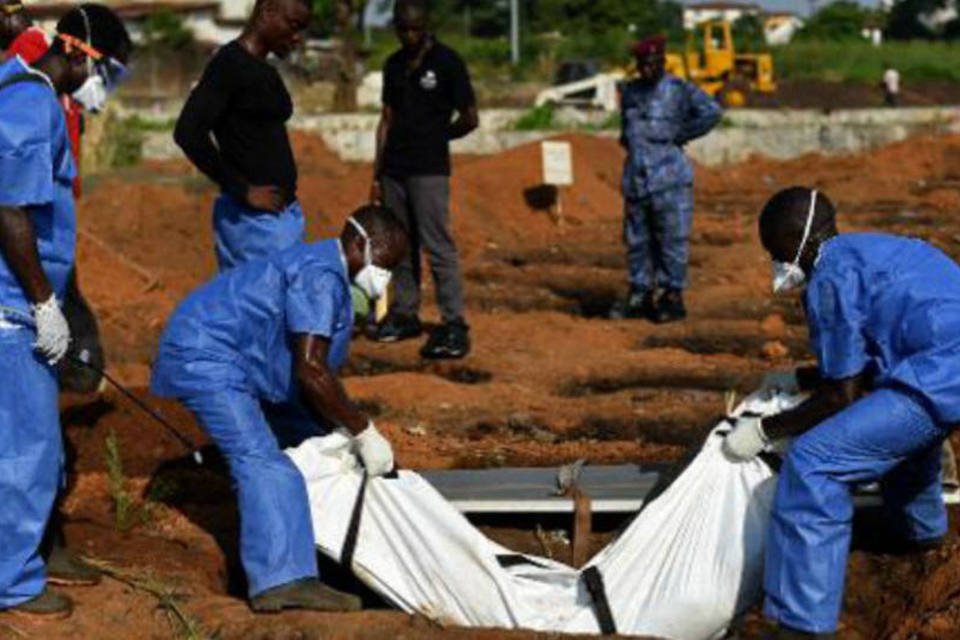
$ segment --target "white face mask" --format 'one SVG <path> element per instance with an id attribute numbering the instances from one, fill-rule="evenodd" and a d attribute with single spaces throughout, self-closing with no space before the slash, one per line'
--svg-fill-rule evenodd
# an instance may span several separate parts
<path id="1" fill-rule="evenodd" d="M 778 261 L 772 261 L 772 269 L 773 273 L 772 284 L 774 293 L 778 293 L 793 290 L 803 285 L 806 278 L 805 274 L 799 263 L 809 237 L 814 217 L 817 199 L 817 190 L 811 190 L 809 210 L 802 238 L 795 257 L 792 263 L 786 263 Z"/>
<path id="2" fill-rule="evenodd" d="M 390 271 L 374 264 L 372 258 L 371 240 L 364 227 L 352 217 L 347 220 L 365 240 L 364 251 L 364 266 L 354 277 L 354 284 L 358 287 L 372 300 L 380 298 L 385 293 L 393 275 Z"/>
<path id="3" fill-rule="evenodd" d="M 72 98 L 78 102 L 85 110 L 96 113 L 102 110 L 106 103 L 108 94 L 102 78 L 98 73 L 91 73 L 80 87 L 72 94 Z"/>

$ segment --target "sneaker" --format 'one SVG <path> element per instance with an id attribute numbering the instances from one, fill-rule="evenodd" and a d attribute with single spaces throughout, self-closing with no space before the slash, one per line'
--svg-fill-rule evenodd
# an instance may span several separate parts
<path id="1" fill-rule="evenodd" d="M 49 557 L 46 562 L 47 578 L 49 583 L 60 586 L 94 586 L 101 582 L 102 576 L 99 570 L 83 561 L 63 546 L 56 545 L 51 548 Z"/>
<path id="2" fill-rule="evenodd" d="M 10 613 L 20 616 L 40 619 L 57 620 L 69 617 L 73 610 L 73 602 L 69 597 L 45 587 L 42 593 L 30 600 L 8 609 Z"/>
<path id="3" fill-rule="evenodd" d="M 360 611 L 362 607 L 361 599 L 354 595 L 338 591 L 324 584 L 317 578 L 306 578 L 271 588 L 253 597 L 250 602 L 251 609 L 257 613 L 275 613 L 285 609 L 303 609 L 328 612 Z"/>
<path id="4" fill-rule="evenodd" d="M 374 330 L 372 335 L 373 339 L 379 342 L 395 342 L 415 338 L 421 335 L 422 329 L 420 322 L 417 316 L 412 316 L 390 313 Z"/>
<path id="5" fill-rule="evenodd" d="M 654 323 L 662 324 L 677 321 L 684 319 L 687 315 L 684 304 L 681 291 L 667 290 L 660 297 L 657 303 L 653 318 Z"/>
<path id="6" fill-rule="evenodd" d="M 652 292 L 640 290 L 631 290 L 630 294 L 625 299 L 619 300 L 614 304 L 609 313 L 608 317 L 615 320 L 643 318 L 648 319 L 652 319 L 654 315 L 655 311 L 654 301 Z"/>
<path id="7" fill-rule="evenodd" d="M 460 318 L 447 322 L 434 329 L 426 343 L 419 353 L 423 358 L 436 359 L 457 359 L 465 357 L 470 352 L 469 326 Z"/>

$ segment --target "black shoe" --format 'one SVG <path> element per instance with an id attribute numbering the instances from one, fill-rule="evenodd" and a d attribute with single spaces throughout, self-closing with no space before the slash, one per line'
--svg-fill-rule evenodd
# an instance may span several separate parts
<path id="1" fill-rule="evenodd" d="M 632 290 L 626 299 L 618 300 L 611 309 L 608 315 L 609 319 L 633 319 L 637 318 L 652 319 L 655 313 L 653 293 L 648 291 L 636 290 Z"/>
<path id="2" fill-rule="evenodd" d="M 46 563 L 47 579 L 50 584 L 62 586 L 93 586 L 99 584 L 102 578 L 100 571 L 82 560 L 64 547 L 58 545 L 53 547 Z"/>
<path id="3" fill-rule="evenodd" d="M 465 357 L 470 352 L 469 328 L 462 318 L 444 323 L 434 330 L 419 354 L 424 358 L 435 359 L 457 359 Z"/>
<path id="4" fill-rule="evenodd" d="M 315 578 L 308 578 L 287 583 L 267 590 L 250 599 L 250 608 L 257 613 L 275 613 L 285 609 L 305 609 L 317 611 L 332 612 L 359 611 L 362 607 L 361 599 L 351 594 L 338 591 L 324 584 Z"/>
<path id="5" fill-rule="evenodd" d="M 834 640 L 837 634 L 833 633 L 816 633 L 797 630 L 781 625 L 771 633 L 765 635 L 763 640 Z"/>
<path id="6" fill-rule="evenodd" d="M 417 316 L 412 316 L 390 313 L 375 329 L 372 335 L 373 339 L 379 342 L 395 342 L 415 338 L 421 335 L 422 329 L 420 322 Z"/>
<path id="7" fill-rule="evenodd" d="M 653 318 L 653 321 L 660 324 L 683 320 L 687 315 L 682 296 L 682 292 L 673 290 L 668 290 L 661 295 L 657 303 Z"/>
<path id="8" fill-rule="evenodd" d="M 63 619 L 69 617 L 73 610 L 73 601 L 67 596 L 45 587 L 42 593 L 32 599 L 8 609 L 10 613 L 28 618 L 54 620 Z"/>

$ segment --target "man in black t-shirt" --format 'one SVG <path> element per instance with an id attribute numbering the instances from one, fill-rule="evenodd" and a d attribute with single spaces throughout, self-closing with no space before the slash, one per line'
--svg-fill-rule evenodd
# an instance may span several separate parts
<path id="1" fill-rule="evenodd" d="M 209 63 L 199 83 L 190 94 L 177 123 L 174 139 L 195 166 L 221 188 L 221 194 L 214 204 L 214 222 L 217 260 L 221 271 L 287 248 L 305 240 L 305 225 L 303 215 L 296 198 L 297 171 L 285 124 L 293 114 L 292 101 L 277 70 L 265 60 L 270 53 L 283 58 L 302 42 L 302 31 L 310 24 L 311 12 L 309 0 L 257 0 L 250 19 L 241 36 L 221 48 Z"/>
<path id="2" fill-rule="evenodd" d="M 375 202 L 381 201 L 399 217 L 409 231 L 412 251 L 394 272 L 395 293 L 389 314 L 377 328 L 375 336 L 379 341 L 388 342 L 417 337 L 421 332 L 419 317 L 421 269 L 420 247 L 427 251 L 442 321 L 421 350 L 421 356 L 431 358 L 463 358 L 470 350 L 468 327 L 463 317 L 463 295 L 458 253 L 450 232 L 449 215 L 450 141 L 467 135 L 478 126 L 476 103 L 468 72 L 461 58 L 427 31 L 427 14 L 423 0 L 397 0 L 394 11 L 394 23 L 402 48 L 390 56 L 384 66 L 383 109 L 377 132 L 377 149 L 371 198 Z"/>

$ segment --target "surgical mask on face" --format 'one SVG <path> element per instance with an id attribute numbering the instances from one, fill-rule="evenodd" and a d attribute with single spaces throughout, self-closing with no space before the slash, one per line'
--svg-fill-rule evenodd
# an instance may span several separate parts
<path id="1" fill-rule="evenodd" d="M 374 264 L 372 257 L 371 241 L 365 229 L 351 216 L 348 221 L 364 239 L 364 266 L 355 276 L 353 282 L 358 287 L 372 300 L 380 298 L 386 291 L 392 277 L 390 271 Z"/>
<path id="2" fill-rule="evenodd" d="M 803 285 L 807 277 L 799 263 L 809 237 L 816 207 L 817 197 L 817 190 L 811 190 L 809 209 L 802 238 L 793 262 L 789 263 L 773 260 L 772 265 L 772 284 L 774 293 L 778 293 L 793 290 Z"/>
<path id="3" fill-rule="evenodd" d="M 76 91 L 72 94 L 72 98 L 78 102 L 85 110 L 95 113 L 102 111 L 106 103 L 108 94 L 102 78 L 98 73 L 92 73 Z"/>

